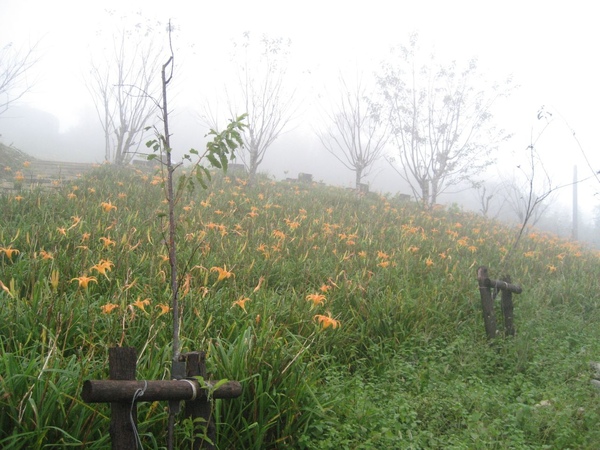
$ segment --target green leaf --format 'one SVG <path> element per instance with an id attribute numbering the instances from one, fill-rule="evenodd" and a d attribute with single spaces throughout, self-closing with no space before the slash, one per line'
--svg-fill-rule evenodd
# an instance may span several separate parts
<path id="1" fill-rule="evenodd" d="M 209 181 L 212 179 L 211 175 L 208 169 L 202 166 L 201 165 L 201 169 L 204 171 L 205 175 Z"/>
<path id="2" fill-rule="evenodd" d="M 227 153 L 222 153 L 218 156 L 220 157 L 220 162 L 224 171 L 225 171 L 226 173 L 228 164 L 227 157 Z"/>
<path id="3" fill-rule="evenodd" d="M 203 174 L 201 170 L 199 169 L 203 168 L 200 165 L 196 171 L 195 175 L 198 182 L 201 186 L 203 189 L 207 189 L 207 186 L 204 180 Z"/>
<path id="4" fill-rule="evenodd" d="M 187 178 L 185 174 L 183 174 L 178 178 L 177 191 L 177 197 L 183 188 L 184 187 L 187 180 Z"/>
<path id="5" fill-rule="evenodd" d="M 221 165 L 217 159 L 218 158 L 215 158 L 214 154 L 210 153 L 206 156 L 212 166 L 220 169 L 221 167 Z"/>

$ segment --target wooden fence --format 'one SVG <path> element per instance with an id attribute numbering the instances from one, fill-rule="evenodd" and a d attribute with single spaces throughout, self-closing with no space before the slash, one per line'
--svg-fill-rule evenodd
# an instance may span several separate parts
<path id="1" fill-rule="evenodd" d="M 191 352 L 180 355 L 179 363 L 174 364 L 173 372 L 181 371 L 181 374 L 173 373 L 174 380 L 143 381 L 136 380 L 136 369 L 137 353 L 135 348 L 114 347 L 109 349 L 109 380 L 86 380 L 83 385 L 81 396 L 86 403 L 110 403 L 111 407 L 110 431 L 112 450 L 129 450 L 138 448 L 137 417 L 136 403 L 142 401 L 169 401 L 170 420 L 179 409 L 180 401 L 185 401 L 184 417 L 192 419 L 194 426 L 193 449 L 215 449 L 216 430 L 212 414 L 212 405 L 209 396 L 215 399 L 225 399 L 239 397 L 242 392 L 242 385 L 237 381 L 229 381 L 217 387 L 210 393 L 212 383 L 207 378 L 204 352 Z"/>
<path id="2" fill-rule="evenodd" d="M 0 182 L 0 188 L 4 191 L 11 191 L 20 190 L 26 188 L 39 187 L 47 189 L 59 187 L 64 182 L 76 179 L 99 165 L 94 163 L 81 163 L 33 160 L 24 163 L 17 167 L 5 166 L 11 170 L 6 169 Z"/>
<path id="3" fill-rule="evenodd" d="M 513 307 L 512 293 L 520 294 L 522 290 L 521 286 L 513 284 L 511 282 L 510 276 L 506 276 L 499 280 L 493 280 L 489 278 L 487 266 L 480 266 L 477 270 L 477 277 L 481 299 L 483 316 L 485 328 L 488 339 L 493 339 L 497 337 L 498 333 L 494 308 L 494 300 L 498 292 L 501 291 L 501 308 L 503 315 L 505 331 L 504 336 L 514 336 L 515 332 L 513 317 Z M 492 288 L 495 290 L 492 295 Z"/>

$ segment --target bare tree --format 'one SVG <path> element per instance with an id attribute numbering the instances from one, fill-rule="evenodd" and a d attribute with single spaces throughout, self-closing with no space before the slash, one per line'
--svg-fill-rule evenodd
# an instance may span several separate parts
<path id="1" fill-rule="evenodd" d="M 552 114 L 542 106 L 537 115 L 538 121 L 542 123 L 542 127 L 534 139 L 533 130 L 530 142 L 525 151 L 525 159 L 516 166 L 517 172 L 521 181 L 519 182 L 515 176 L 504 183 L 507 201 L 519 219 L 520 226 L 509 252 L 504 255 L 503 260 L 512 255 L 527 227 L 536 224 L 550 206 L 547 201 L 557 190 L 572 184 L 560 185 L 554 184 L 550 175 L 546 168 L 537 148 L 538 142 L 553 121 Z"/>
<path id="2" fill-rule="evenodd" d="M 105 142 L 105 159 L 119 165 L 127 164 L 139 150 L 144 138 L 144 131 L 153 115 L 157 112 L 156 98 L 160 98 L 160 81 L 156 75 L 161 69 L 160 61 L 161 49 L 152 37 L 152 30 L 139 24 L 133 28 L 123 28 L 115 33 L 111 47 L 102 54 L 103 59 L 91 62 L 89 90 L 93 98 L 98 116 L 104 132 Z"/>
<path id="3" fill-rule="evenodd" d="M 472 183 L 473 190 L 471 191 L 478 201 L 479 211 L 485 217 L 490 217 L 496 219 L 503 209 L 507 202 L 506 198 L 503 194 L 504 184 L 488 177 L 484 180 Z"/>
<path id="4" fill-rule="evenodd" d="M 243 134 L 244 148 L 239 155 L 247 169 L 249 174 L 249 185 L 254 183 L 258 167 L 263 162 L 266 152 L 287 125 L 293 114 L 293 102 L 295 91 L 286 89 L 285 82 L 289 49 L 291 42 L 282 38 L 273 38 L 263 35 L 259 43 L 253 42 L 249 32 L 244 32 L 242 44 L 236 44 L 234 57 L 238 68 L 238 77 L 237 89 L 227 90 L 227 97 L 230 115 L 234 118 L 237 111 L 246 111 L 248 126 Z"/>
<path id="5" fill-rule="evenodd" d="M 6 112 L 12 103 L 20 99 L 31 88 L 33 81 L 28 76 L 32 67 L 37 63 L 39 59 L 36 55 L 36 50 L 37 44 L 24 51 L 16 50 L 11 42 L 0 49 L 0 114 Z"/>
<path id="6" fill-rule="evenodd" d="M 549 195 L 554 191 L 549 183 L 540 188 L 536 188 L 533 183 L 535 178 L 535 174 L 531 178 L 529 173 L 526 180 L 520 182 L 515 178 L 503 181 L 502 191 L 506 202 L 510 210 L 514 213 L 520 224 L 535 226 L 543 216 L 550 206 Z"/>
<path id="7" fill-rule="evenodd" d="M 497 130 L 492 123 L 491 107 L 498 97 L 509 92 L 496 85 L 489 87 L 487 92 L 476 88 L 480 81 L 476 60 L 472 60 L 462 69 L 454 62 L 444 66 L 431 57 L 427 63 L 418 66 L 418 36 L 412 35 L 408 48 L 404 46 L 392 51 L 391 58 L 385 62 L 379 80 L 382 95 L 390 113 L 393 139 L 397 147 L 399 168 L 393 165 L 397 171 L 410 185 L 416 198 L 421 200 L 426 207 L 436 203 L 439 195 L 451 186 L 469 181 L 493 162 L 491 155 L 501 141 L 510 137 L 502 130 Z M 390 163 L 397 162 L 391 157 Z"/>
<path id="8" fill-rule="evenodd" d="M 359 193 L 362 179 L 369 174 L 374 162 L 379 159 L 386 144 L 387 138 L 387 127 L 388 121 L 381 118 L 382 108 L 370 100 L 361 75 L 353 86 L 349 86 L 344 77 L 340 75 L 340 91 L 338 100 L 330 111 L 324 110 L 328 124 L 328 129 L 317 130 L 317 135 L 325 148 L 329 152 L 347 168 L 355 173 L 355 186 Z"/>

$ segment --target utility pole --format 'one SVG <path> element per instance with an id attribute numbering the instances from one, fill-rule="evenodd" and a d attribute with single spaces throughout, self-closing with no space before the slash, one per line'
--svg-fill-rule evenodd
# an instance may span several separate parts
<path id="1" fill-rule="evenodd" d="M 573 170 L 573 194 L 572 207 L 573 209 L 572 214 L 573 216 L 572 221 L 573 225 L 572 232 L 572 239 L 577 241 L 578 237 L 578 195 L 577 188 L 578 184 L 577 179 L 577 167 L 578 166 L 574 165 Z"/>

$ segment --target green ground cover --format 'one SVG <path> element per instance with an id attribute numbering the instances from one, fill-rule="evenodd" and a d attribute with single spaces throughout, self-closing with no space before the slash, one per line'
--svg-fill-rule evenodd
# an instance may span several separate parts
<path id="1" fill-rule="evenodd" d="M 219 449 L 411 449 L 599 448 L 600 398 L 590 384 L 589 362 L 600 359 L 600 254 L 539 232 L 529 232 L 510 257 L 504 258 L 516 233 L 515 229 L 457 209 L 425 212 L 412 203 L 373 195 L 360 198 L 344 190 L 315 184 L 279 183 L 264 179 L 253 188 L 233 176 L 216 178 L 207 190 L 186 194 L 178 208 L 183 351 L 207 350 L 209 370 L 215 377 L 241 381 L 245 390 L 239 399 L 216 402 Z M 134 346 L 139 354 L 137 379 L 169 379 L 172 331 L 162 178 L 155 175 L 103 167 L 53 192 L 30 191 L 0 195 L 0 448 L 108 448 L 109 405 L 86 405 L 79 396 L 84 379 L 106 379 L 108 347 Z M 515 297 L 516 336 L 486 342 L 476 278 L 477 266 L 486 265 L 495 279 L 506 273 L 525 290 Z M 145 449 L 166 447 L 166 403 L 139 403 L 139 431 Z M 178 448 L 189 448 L 185 427 L 177 427 Z"/>

